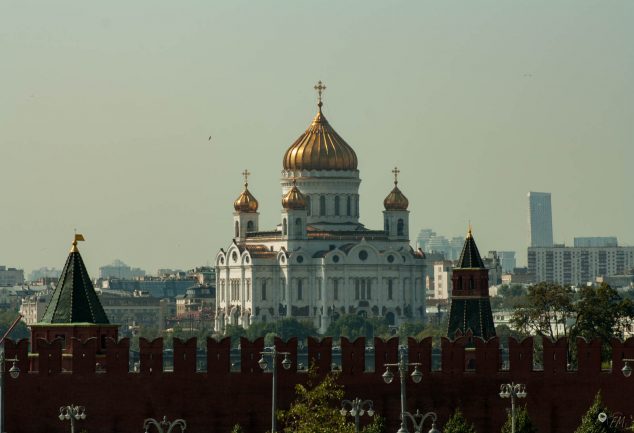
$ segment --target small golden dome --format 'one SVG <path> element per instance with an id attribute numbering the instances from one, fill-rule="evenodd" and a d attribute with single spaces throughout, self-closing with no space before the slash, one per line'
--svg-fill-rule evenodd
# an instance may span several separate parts
<path id="1" fill-rule="evenodd" d="M 409 203 L 408 199 L 404 195 L 397 186 L 398 182 L 397 177 L 400 171 L 395 167 L 393 171 L 395 179 L 394 180 L 394 187 L 392 190 L 384 200 L 384 204 L 385 210 L 407 210 Z"/>
<path id="2" fill-rule="evenodd" d="M 286 193 L 282 199 L 282 205 L 284 209 L 289 210 L 305 210 L 307 205 L 305 196 L 301 192 L 296 185 L 296 181 L 294 178 L 292 188 Z"/>
<path id="3" fill-rule="evenodd" d="M 236 212 L 242 212 L 253 213 L 257 212 L 258 208 L 258 202 L 248 189 L 248 185 L 247 178 L 250 173 L 246 170 L 242 173 L 245 178 L 244 189 L 238 198 L 234 202 L 234 208 Z"/>
<path id="4" fill-rule="evenodd" d="M 308 129 L 287 149 L 283 159 L 283 166 L 285 170 L 356 170 L 358 162 L 354 151 L 337 133 L 331 126 L 323 114 L 321 108 L 323 104 L 321 100 L 321 93 L 325 88 L 320 81 L 315 88 L 319 92 L 318 106 L 319 110 Z"/>

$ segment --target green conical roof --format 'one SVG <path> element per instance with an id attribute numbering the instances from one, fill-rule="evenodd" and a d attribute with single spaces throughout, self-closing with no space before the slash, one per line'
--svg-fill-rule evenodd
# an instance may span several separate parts
<path id="1" fill-rule="evenodd" d="M 108 318 L 95 291 L 75 242 L 68 257 L 60 278 L 42 319 L 39 323 L 64 324 L 80 323 L 101 324 L 109 324 Z"/>
<path id="2" fill-rule="evenodd" d="M 466 239 L 459 259 L 459 263 L 458 268 L 476 268 L 483 269 L 485 268 L 471 231 L 469 228 L 468 234 Z"/>

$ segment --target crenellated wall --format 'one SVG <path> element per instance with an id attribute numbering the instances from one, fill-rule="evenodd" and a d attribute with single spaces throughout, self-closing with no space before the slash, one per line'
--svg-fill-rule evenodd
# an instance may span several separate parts
<path id="1" fill-rule="evenodd" d="M 99 354 L 97 340 L 73 341 L 73 354 L 62 361 L 61 341 L 39 341 L 37 354 L 30 354 L 28 341 L 5 341 L 6 358 L 18 357 L 21 374 L 17 379 L 6 378 L 6 430 L 11 433 L 66 432 L 70 426 L 57 418 L 60 406 L 73 403 L 86 406 L 87 419 L 78 423 L 78 432 L 84 427 L 89 433 L 141 432 L 144 418 L 184 418 L 188 424 L 187 432 L 228 433 L 236 422 L 248 432 L 262 433 L 270 428 L 271 375 L 262 372 L 257 363 L 265 344 L 261 338 L 252 342 L 242 338 L 240 353 L 231 350 L 229 339 L 207 340 L 206 351 L 197 350 L 197 340 L 173 341 L 173 351 L 164 350 L 163 340 L 140 340 L 138 362 L 128 339 L 108 341 L 105 355 Z M 598 341 L 577 340 L 578 362 L 575 371 L 568 366 L 566 340 L 543 341 L 543 367 L 534 368 L 533 340 L 509 341 L 508 354 L 501 354 L 498 339 L 469 341 L 465 338 L 454 340 L 442 339 L 439 355 L 433 351 L 431 337 L 420 341 L 409 339 L 409 361 L 422 363 L 423 381 L 417 385 L 407 378 L 408 410 L 437 411 L 440 427 L 458 406 L 482 433 L 499 431 L 510 402 L 498 396 L 500 384 L 513 381 L 526 384 L 528 395 L 525 401 L 531 415 L 544 433 L 572 433 L 599 388 L 610 407 L 628 417 L 634 414 L 634 404 L 626 397 L 634 392 L 634 377 L 627 379 L 621 374 L 622 358 L 634 358 L 634 338 L 626 341 L 613 340 L 613 370 L 601 371 L 601 347 Z M 342 339 L 341 346 L 333 350 L 331 338 L 320 340 L 308 339 L 307 354 L 298 354 L 297 340 L 276 341 L 277 350 L 289 352 L 292 364 L 288 371 L 283 369 L 278 358 L 278 408 L 287 408 L 293 397 L 295 384 L 306 382 L 306 372 L 297 370 L 299 359 L 312 358 L 322 374 L 334 363 L 340 366 L 339 382 L 345 386 L 347 398 L 373 399 L 376 412 L 389 419 L 389 431 L 397 431 L 399 421 L 399 383 L 396 378 L 389 386 L 381 378 L 385 362 L 397 362 L 398 339 L 375 339 L 372 352 L 367 349 L 364 339 L 353 341 Z M 465 370 L 465 360 L 471 357 L 476 361 Z M 439 369 L 433 369 L 433 359 L 440 357 Z M 366 360 L 366 354 L 374 358 L 374 368 Z M 72 371 L 65 371 L 64 365 L 72 365 Z M 207 365 L 201 372 L 201 359 Z"/>

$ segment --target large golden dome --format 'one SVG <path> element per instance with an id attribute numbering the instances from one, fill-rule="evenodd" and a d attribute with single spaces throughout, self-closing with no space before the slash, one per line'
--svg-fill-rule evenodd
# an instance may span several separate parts
<path id="1" fill-rule="evenodd" d="M 284 209 L 289 210 L 305 210 L 307 205 L 305 196 L 300 192 L 296 185 L 296 182 L 294 178 L 292 188 L 285 194 L 282 200 L 282 205 Z"/>
<path id="2" fill-rule="evenodd" d="M 308 128 L 287 150 L 283 159 L 283 166 L 285 170 L 356 170 L 358 161 L 355 152 L 331 126 L 322 113 L 321 90 L 325 89 L 319 81 L 319 87 L 315 87 L 319 92 L 319 111 Z"/>

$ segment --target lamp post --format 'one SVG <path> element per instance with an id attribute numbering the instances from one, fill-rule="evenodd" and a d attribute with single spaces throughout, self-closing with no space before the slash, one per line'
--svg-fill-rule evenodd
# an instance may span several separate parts
<path id="1" fill-rule="evenodd" d="M 348 413 L 355 418 L 355 432 L 358 433 L 360 432 L 360 416 L 363 416 L 365 412 L 370 417 L 374 416 L 373 402 L 370 400 L 362 400 L 358 397 L 353 400 L 342 400 L 342 407 L 340 411 L 341 415 L 345 417 L 347 413 Z"/>
<path id="2" fill-rule="evenodd" d="M 516 384 L 512 382 L 510 383 L 500 385 L 500 392 L 499 394 L 501 398 L 511 398 L 511 411 L 512 433 L 515 433 L 515 398 L 524 398 L 527 396 L 525 384 Z"/>
<path id="3" fill-rule="evenodd" d="M 71 428 L 71 433 L 75 433 L 75 420 L 83 420 L 87 418 L 85 406 L 70 405 L 62 406 L 59 411 L 60 412 L 59 417 L 60 421 L 70 420 Z"/>
<path id="4" fill-rule="evenodd" d="M 410 433 L 407 429 L 407 419 L 414 425 L 414 433 L 422 433 L 423 425 L 427 418 L 432 418 L 432 426 L 428 433 L 441 433 L 435 427 L 437 416 L 434 412 L 430 412 L 422 414 L 418 411 L 413 415 L 406 410 L 406 377 L 410 366 L 414 366 L 414 370 L 411 375 L 413 382 L 418 384 L 422 379 L 422 374 L 419 368 L 420 363 L 408 363 L 406 359 L 407 351 L 406 347 L 400 345 L 399 350 L 399 363 L 385 363 L 386 370 L 382 376 L 385 383 L 389 384 L 394 380 L 394 375 L 389 367 L 396 367 L 399 375 L 400 381 L 401 413 L 401 425 L 397 433 Z"/>
<path id="5" fill-rule="evenodd" d="M 174 428 L 179 427 L 181 431 L 181 433 L 185 431 L 187 425 L 185 420 L 181 419 L 177 419 L 172 422 L 169 422 L 165 415 L 162 420 L 158 421 L 152 418 L 145 419 L 143 425 L 145 433 L 148 433 L 151 426 L 155 427 L 158 433 L 172 433 Z M 167 428 L 167 430 L 164 429 Z"/>
<path id="6" fill-rule="evenodd" d="M 629 363 L 632 362 L 634 362 L 634 359 L 622 359 L 622 360 L 625 364 L 622 369 L 621 368 L 622 373 L 626 378 L 631 376 L 632 372 L 632 369 Z"/>
<path id="7" fill-rule="evenodd" d="M 13 362 L 12 366 L 9 370 L 9 374 L 12 379 L 16 379 L 20 375 L 20 370 L 15 363 L 19 360 L 17 358 L 11 359 L 6 359 L 5 355 L 3 350 L 0 354 L 0 399 L 1 397 L 0 405 L 0 433 L 5 433 L 5 387 L 4 383 L 6 366 L 5 368 L 5 362 Z"/>
<path id="8" fill-rule="evenodd" d="M 272 369 L 272 400 L 271 429 L 271 433 L 276 433 L 276 412 L 277 384 L 277 360 L 278 356 L 284 356 L 282 363 L 283 369 L 288 370 L 291 366 L 291 362 L 289 358 L 290 352 L 279 352 L 274 345 L 270 347 L 265 347 L 263 352 L 260 351 L 261 357 L 258 363 L 260 367 L 264 372 L 267 369 L 268 363 L 264 356 L 271 357 Z"/>

